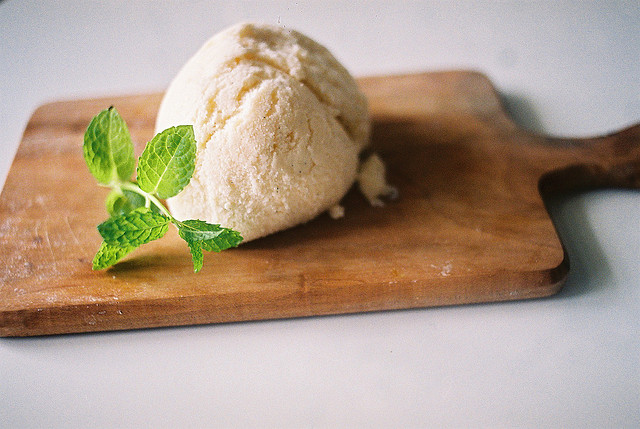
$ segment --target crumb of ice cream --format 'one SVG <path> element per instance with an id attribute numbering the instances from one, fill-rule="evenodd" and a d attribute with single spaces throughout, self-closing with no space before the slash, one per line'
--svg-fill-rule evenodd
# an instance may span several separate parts
<path id="1" fill-rule="evenodd" d="M 385 206 L 382 197 L 386 197 L 390 199 L 394 199 L 398 197 L 398 192 L 396 188 L 386 183 L 386 169 L 384 163 L 377 154 L 372 154 L 361 164 L 357 178 L 360 190 L 372 206 L 378 207 Z"/>

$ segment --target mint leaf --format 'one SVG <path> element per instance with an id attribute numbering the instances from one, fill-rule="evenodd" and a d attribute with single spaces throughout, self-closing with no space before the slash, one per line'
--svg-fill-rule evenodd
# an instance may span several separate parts
<path id="1" fill-rule="evenodd" d="M 124 215 L 111 218 L 97 226 L 98 230 L 104 241 L 111 245 L 123 247 L 127 247 L 132 246 L 136 247 L 162 237 L 167 232 L 170 218 L 150 210 L 149 208 L 143 207 L 134 210 Z"/>
<path id="2" fill-rule="evenodd" d="M 129 253 L 137 248 L 137 246 L 128 246 L 122 247 L 118 245 L 113 245 L 103 241 L 100 248 L 95 256 L 93 260 L 92 267 L 93 270 L 101 270 L 112 266 Z"/>
<path id="3" fill-rule="evenodd" d="M 222 227 L 217 224 L 210 224 L 200 220 L 187 220 L 178 222 L 178 232 L 181 238 L 188 242 L 203 242 L 205 250 L 217 252 L 236 246 L 243 240 L 238 232 L 231 229 Z"/>
<path id="4" fill-rule="evenodd" d="M 189 183 L 195 167 L 196 143 L 192 125 L 183 125 L 170 128 L 156 135 L 146 146 L 139 160 L 137 171 L 137 179 L 139 187 L 144 191 L 150 194 L 154 194 L 163 199 L 174 196 L 178 193 Z"/>
<path id="5" fill-rule="evenodd" d="M 199 272 L 203 266 L 204 259 L 202 249 L 200 242 L 187 242 L 192 258 L 193 268 L 194 266 L 194 272 Z"/>
<path id="6" fill-rule="evenodd" d="M 224 228 L 216 224 L 209 224 L 200 220 L 188 220 L 177 222 L 179 236 L 187 242 L 191 253 L 195 272 L 197 272 L 202 268 L 203 262 L 202 250 L 218 252 L 238 245 L 242 242 L 242 237 L 238 232 L 228 228 Z"/>
<path id="7" fill-rule="evenodd" d="M 114 189 L 107 196 L 105 203 L 107 211 L 111 217 L 117 217 L 128 213 L 138 208 L 145 206 L 145 197 L 132 191 L 124 190 Z"/>
<path id="8" fill-rule="evenodd" d="M 84 136 L 83 152 L 85 161 L 91 173 L 99 183 L 107 184 L 130 179 L 135 169 L 135 162 L 133 145 L 127 126 L 114 107 L 110 108 L 101 112 L 92 120 L 87 129 Z"/>

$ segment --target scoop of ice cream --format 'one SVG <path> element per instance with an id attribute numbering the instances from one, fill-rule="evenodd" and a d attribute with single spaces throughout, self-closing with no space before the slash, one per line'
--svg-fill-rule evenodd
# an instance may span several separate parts
<path id="1" fill-rule="evenodd" d="M 339 203 L 356 178 L 359 152 L 368 142 L 370 122 L 365 98 L 352 77 L 327 49 L 300 33 L 274 26 L 243 23 L 234 26 L 214 36 L 188 61 L 171 83 L 162 101 L 156 123 L 156 132 L 181 124 L 192 124 L 198 145 L 195 170 L 189 185 L 179 194 L 166 202 L 177 219 L 198 219 L 232 228 L 240 232 L 245 242 L 308 221 Z"/>

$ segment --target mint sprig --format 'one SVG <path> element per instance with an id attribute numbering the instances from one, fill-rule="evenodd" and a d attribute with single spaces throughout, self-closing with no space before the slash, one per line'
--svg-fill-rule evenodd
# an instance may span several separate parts
<path id="1" fill-rule="evenodd" d="M 112 266 L 139 246 L 163 237 L 172 223 L 177 227 L 179 236 L 186 241 L 191 253 L 195 273 L 203 267 L 203 250 L 218 252 L 239 245 L 243 238 L 237 231 L 199 220 L 178 221 L 159 200 L 176 196 L 189 182 L 195 168 L 196 143 L 192 126 L 184 125 L 170 128 L 156 135 L 146 146 L 138 161 L 137 170 L 132 141 L 125 122 L 114 108 L 110 107 L 93 118 L 84 136 L 83 153 L 89 170 L 100 184 L 111 188 L 105 204 L 110 218 L 97 227 L 103 241 L 93 260 L 93 270 L 100 270 Z M 130 181 L 133 171 L 137 171 L 137 181 Z"/>

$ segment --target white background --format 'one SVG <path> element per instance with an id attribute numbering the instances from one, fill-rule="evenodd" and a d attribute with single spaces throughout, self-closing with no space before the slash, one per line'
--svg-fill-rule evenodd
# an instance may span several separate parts
<path id="1" fill-rule="evenodd" d="M 568 249 L 572 265 L 568 283 L 558 296 L 543 300 L 317 318 L 20 339 L 0 339 L 0 427 L 533 427 L 640 427 L 640 191 L 598 191 L 562 198 L 552 203 L 553 218 Z M 28 118 L 37 106 L 53 100 L 162 91 L 179 68 L 212 34 L 240 20 L 259 20 L 298 29 L 326 45 L 356 76 L 457 68 L 481 70 L 493 80 L 518 124 L 540 133 L 570 136 L 603 135 L 640 121 L 640 7 L 638 1 L 579 2 L 253 2 L 20 1 L 0 1 L 0 178 L 5 178 Z"/>

